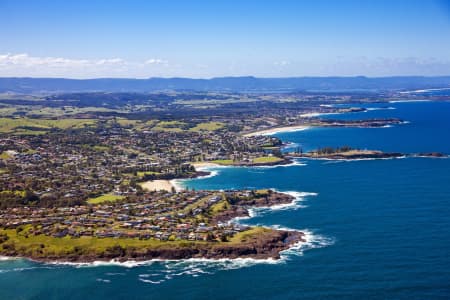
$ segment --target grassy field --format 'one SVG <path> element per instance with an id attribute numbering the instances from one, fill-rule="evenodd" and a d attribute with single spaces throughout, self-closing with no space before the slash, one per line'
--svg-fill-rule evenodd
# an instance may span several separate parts
<path id="1" fill-rule="evenodd" d="M 146 175 L 157 175 L 161 174 L 160 172 L 146 171 L 138 171 L 137 174 L 137 176 L 142 178 L 143 177 Z"/>
<path id="2" fill-rule="evenodd" d="M 230 205 L 228 201 L 224 200 L 222 200 L 215 204 L 210 207 L 210 210 L 209 210 L 212 215 L 214 215 L 221 212 L 226 210 L 230 208 Z"/>
<path id="3" fill-rule="evenodd" d="M 213 163 L 221 165 L 233 165 L 234 161 L 230 159 L 226 160 L 215 160 L 210 162 Z"/>
<path id="4" fill-rule="evenodd" d="M 156 124 L 157 125 L 153 127 L 152 130 L 157 131 L 169 131 L 180 132 L 184 130 L 184 129 L 187 125 L 186 123 L 179 121 L 160 121 L 160 122 Z"/>
<path id="5" fill-rule="evenodd" d="M 272 156 L 266 156 L 264 157 L 260 157 L 253 159 L 253 163 L 270 163 L 282 161 L 283 159 L 278 157 Z"/>
<path id="6" fill-rule="evenodd" d="M 55 120 L 45 119 L 19 118 L 0 118 L 0 133 L 13 133 L 24 134 L 28 133 L 33 134 L 33 132 L 38 133 L 44 133 L 48 130 L 55 128 L 63 129 L 76 128 L 81 128 L 85 126 L 90 126 L 95 124 L 97 120 L 91 119 L 59 119 Z"/>
<path id="7" fill-rule="evenodd" d="M 25 195 L 25 191 L 16 191 L 6 190 L 2 190 L 4 191 L 0 191 L 0 194 L 12 194 L 22 197 L 26 196 Z"/>
<path id="8" fill-rule="evenodd" d="M 100 145 L 96 145 L 92 147 L 94 148 L 93 149 L 96 151 L 101 152 L 105 152 L 111 149 L 111 147 L 110 146 Z"/>
<path id="9" fill-rule="evenodd" d="M 233 244 L 237 244 L 245 242 L 255 238 L 256 237 L 262 234 L 267 233 L 271 231 L 273 231 L 273 229 L 261 227 L 252 227 L 251 229 L 241 232 L 238 233 L 233 236 L 229 239 L 229 242 Z"/>
<path id="10" fill-rule="evenodd" d="M 106 253 L 115 247 L 119 246 L 124 249 L 128 249 L 133 248 L 137 250 L 145 250 L 150 248 L 154 249 L 193 248 L 197 246 L 210 244 L 219 245 L 226 243 L 228 245 L 236 245 L 254 240 L 259 236 L 268 233 L 274 229 L 258 227 L 253 227 L 246 231 L 240 232 L 231 237 L 228 242 L 215 242 L 213 243 L 201 241 L 174 240 L 172 241 L 162 241 L 154 239 L 147 239 L 141 240 L 137 238 L 100 238 L 87 236 L 83 236 L 79 238 L 73 238 L 69 237 L 57 238 L 51 236 L 27 234 L 32 225 L 27 225 L 20 231 L 13 229 L 0 229 L 0 235 L 6 235 L 8 240 L 0 244 L 0 249 L 9 249 L 14 248 L 17 254 L 21 256 L 29 256 L 46 258 L 55 257 L 66 257 L 82 255 L 100 255 Z"/>
<path id="11" fill-rule="evenodd" d="M 6 152 L 2 152 L 0 155 L 0 159 L 4 159 L 5 160 L 11 158 L 11 155 L 7 153 L 9 152 L 4 151 Z"/>
<path id="12" fill-rule="evenodd" d="M 255 191 L 257 195 L 264 196 L 269 195 L 269 191 L 271 190 L 268 189 L 260 189 Z"/>
<path id="13" fill-rule="evenodd" d="M 191 131 L 199 132 L 200 131 L 215 131 L 220 129 L 224 127 L 225 126 L 223 123 L 219 122 L 203 122 L 205 123 L 200 123 L 196 125 L 196 126 L 189 129 Z"/>
<path id="14" fill-rule="evenodd" d="M 0 229 L 0 234 L 7 234 L 9 238 L 6 243 L 14 243 L 16 247 L 23 248 L 20 250 L 30 254 L 40 251 L 43 251 L 43 256 L 56 255 L 62 255 L 72 253 L 97 254 L 106 251 L 109 247 L 120 246 L 124 248 L 130 247 L 143 248 L 154 248 L 167 247 L 169 242 L 171 246 L 189 247 L 193 245 L 194 242 L 186 241 L 176 241 L 166 242 L 153 239 L 141 240 L 137 238 L 101 238 L 84 236 L 79 238 L 64 237 L 62 238 L 55 238 L 51 236 L 41 235 L 26 235 L 27 226 L 23 231 L 19 233 L 15 230 L 11 229 Z"/>
<path id="15" fill-rule="evenodd" d="M 253 159 L 252 162 L 257 164 L 270 163 L 278 162 L 283 160 L 284 159 L 273 156 L 265 156 L 263 157 L 258 157 Z M 228 158 L 228 160 L 215 160 L 210 162 L 213 163 L 221 165 L 233 165 L 239 163 Z"/>
<path id="16" fill-rule="evenodd" d="M 106 194 L 98 197 L 88 199 L 88 201 L 87 202 L 91 204 L 98 204 L 106 202 L 111 202 L 125 198 L 122 196 L 110 194 Z"/>

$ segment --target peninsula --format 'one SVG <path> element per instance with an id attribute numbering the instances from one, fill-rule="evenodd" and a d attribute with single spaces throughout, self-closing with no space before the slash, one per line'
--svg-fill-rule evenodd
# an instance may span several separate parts
<path id="1" fill-rule="evenodd" d="M 306 153 L 299 151 L 284 153 L 282 139 L 271 135 L 277 132 L 303 130 L 313 126 L 358 127 L 378 127 L 403 124 L 403 120 L 393 118 L 385 119 L 339 120 L 320 118 L 321 114 L 363 112 L 363 108 L 335 108 L 335 104 L 354 101 L 363 102 L 378 101 L 378 95 L 361 95 L 290 93 L 245 94 L 226 92 L 213 93 L 170 91 L 147 94 L 99 92 L 21 95 L 6 93 L 0 96 L 0 256 L 24 257 L 41 261 L 60 261 L 89 262 L 97 260 L 128 260 L 250 257 L 260 259 L 280 257 L 280 252 L 305 239 L 303 232 L 244 226 L 234 221 L 238 217 L 249 217 L 249 209 L 291 203 L 295 199 L 289 195 L 267 189 L 226 191 L 189 190 L 177 188 L 172 181 L 209 175 L 208 166 L 237 166 L 246 167 L 291 164 L 294 158 L 348 159 L 400 157 L 404 154 L 346 148 L 322 149 Z M 415 156 L 446 157 L 439 153 L 422 153 Z"/>
<path id="2" fill-rule="evenodd" d="M 8 208 L 0 213 L 0 256 L 24 257 L 40 261 L 90 262 L 100 260 L 131 260 L 209 258 L 214 259 L 225 258 L 249 257 L 258 259 L 279 258 L 279 253 L 296 243 L 304 241 L 304 236 L 301 232 L 269 229 L 269 228 L 243 226 L 232 222 L 235 217 L 248 216 L 248 209 L 252 207 L 269 207 L 273 205 L 286 204 L 295 200 L 292 196 L 270 190 L 251 190 L 247 191 L 226 191 L 222 192 L 206 191 L 193 192 L 183 191 L 174 194 L 166 191 L 145 193 L 139 196 L 107 201 L 93 205 L 53 208 Z"/>
<path id="3" fill-rule="evenodd" d="M 319 149 L 307 152 L 304 152 L 300 149 L 298 149 L 294 152 L 287 153 L 286 156 L 292 158 L 301 158 L 320 159 L 343 160 L 377 159 L 399 158 L 406 157 L 428 157 L 443 158 L 448 156 L 442 153 L 436 152 L 424 153 L 412 154 L 408 154 L 397 152 L 385 152 L 377 150 L 357 149 L 348 146 L 336 147 L 338 148 L 329 147 L 319 148 Z"/>

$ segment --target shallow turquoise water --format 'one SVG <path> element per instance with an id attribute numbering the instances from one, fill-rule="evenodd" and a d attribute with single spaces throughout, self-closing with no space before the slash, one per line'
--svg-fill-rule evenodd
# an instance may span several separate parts
<path id="1" fill-rule="evenodd" d="M 282 209 L 256 211 L 254 217 L 241 222 L 306 230 L 310 235 L 310 242 L 301 249 L 285 253 L 283 261 L 276 263 L 256 263 L 246 260 L 231 262 L 158 262 L 136 267 L 112 266 L 81 267 L 39 264 L 22 260 L 0 261 L 0 299 L 241 299 L 449 299 L 450 293 L 450 159 L 407 158 L 399 159 L 343 162 L 302 160 L 297 165 L 268 168 L 218 168 L 216 176 L 188 181 L 186 185 L 200 189 L 274 188 L 278 190 L 317 193 L 302 197 L 296 205 Z M 300 144 L 306 149 L 322 146 L 339 146 L 345 143 L 357 147 L 407 152 L 438 151 L 450 153 L 450 103 L 421 102 L 387 104 L 396 109 L 374 110 L 360 114 L 366 117 L 399 117 L 412 123 L 391 128 L 369 129 L 316 129 L 278 135 L 285 140 Z M 337 117 L 359 118 L 358 114 L 348 114 Z"/>

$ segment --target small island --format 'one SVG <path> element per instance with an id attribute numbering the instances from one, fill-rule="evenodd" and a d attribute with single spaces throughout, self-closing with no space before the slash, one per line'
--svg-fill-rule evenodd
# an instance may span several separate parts
<path id="1" fill-rule="evenodd" d="M 344 146 L 336 148 L 330 147 L 326 147 L 303 153 L 300 149 L 296 152 L 289 153 L 289 156 L 296 157 L 319 159 L 348 160 L 361 159 L 373 159 L 394 158 L 403 157 L 404 154 L 396 152 L 384 152 L 376 150 L 369 150 L 355 149 L 348 146 Z"/>
<path id="2" fill-rule="evenodd" d="M 287 153 L 286 157 L 297 158 L 324 159 L 339 160 L 349 160 L 372 159 L 387 159 L 392 158 L 415 157 L 419 157 L 444 158 L 449 156 L 439 152 L 420 153 L 414 154 L 408 154 L 397 152 L 385 152 L 377 150 L 357 149 L 348 146 L 336 147 L 338 148 L 330 147 L 326 147 L 311 151 L 307 152 L 303 152 L 300 148 L 293 152 Z"/>
<path id="3" fill-rule="evenodd" d="M 405 121 L 397 118 L 387 118 L 385 119 L 375 119 L 353 120 L 347 120 L 325 119 L 319 119 L 311 122 L 311 126 L 334 127 L 349 127 L 372 128 L 376 128 L 389 126 L 394 125 L 405 124 Z"/>
<path id="4" fill-rule="evenodd" d="M 286 157 L 282 156 L 277 156 L 272 155 L 268 156 L 265 156 L 247 159 L 248 158 L 240 159 L 241 158 L 222 160 L 216 160 L 209 162 L 212 166 L 216 165 L 227 166 L 243 166 L 247 167 L 264 166 L 269 166 L 284 165 L 292 163 L 292 160 Z"/>

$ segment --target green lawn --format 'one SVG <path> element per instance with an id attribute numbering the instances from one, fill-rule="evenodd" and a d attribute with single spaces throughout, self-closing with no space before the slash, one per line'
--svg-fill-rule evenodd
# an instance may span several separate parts
<path id="1" fill-rule="evenodd" d="M 229 240 L 230 243 L 237 244 L 244 242 L 245 242 L 258 236 L 259 235 L 275 230 L 273 229 L 262 227 L 253 227 L 248 230 L 241 232 L 238 233 L 231 237 Z"/>
<path id="2" fill-rule="evenodd" d="M 268 195 L 270 190 L 268 189 L 258 189 L 260 190 L 256 190 L 256 194 L 259 195 L 263 196 Z"/>
<path id="3" fill-rule="evenodd" d="M 122 196 L 110 194 L 105 194 L 98 197 L 88 199 L 88 201 L 87 202 L 91 204 L 97 204 L 105 202 L 111 202 L 125 198 Z"/>
<path id="4" fill-rule="evenodd" d="M 151 130 L 158 131 L 169 131 L 180 132 L 184 130 L 184 129 L 187 125 L 186 123 L 178 121 L 161 121 L 155 125 Z"/>
<path id="5" fill-rule="evenodd" d="M 266 156 L 264 157 L 260 157 L 253 159 L 253 163 L 271 163 L 281 161 L 284 159 L 278 157 L 272 156 Z"/>
<path id="6" fill-rule="evenodd" d="M 11 155 L 6 152 L 2 152 L 0 155 L 0 159 L 7 159 L 11 158 Z"/>
<path id="7" fill-rule="evenodd" d="M 30 134 L 40 134 L 44 133 L 52 128 L 66 129 L 73 128 L 79 128 L 96 124 L 96 120 L 92 119 L 59 119 L 55 120 L 45 119 L 21 118 L 0 118 L 0 132 L 5 133 Z"/>
<path id="8" fill-rule="evenodd" d="M 196 126 L 189 129 L 190 131 L 194 131 L 198 132 L 199 131 L 215 131 L 220 129 L 224 127 L 224 124 L 220 122 L 203 122 L 205 123 L 200 123 L 196 125 Z"/>
<path id="9" fill-rule="evenodd" d="M 230 159 L 226 160 L 218 160 L 210 161 L 213 163 L 223 165 L 233 165 L 234 161 Z"/>
<path id="10" fill-rule="evenodd" d="M 172 247 L 174 246 L 187 247 L 192 246 L 194 242 L 184 241 L 176 241 L 166 242 L 153 239 L 141 240 L 137 238 L 101 238 L 84 236 L 79 238 L 64 237 L 62 238 L 55 238 L 51 236 L 41 235 L 28 235 L 27 238 L 25 232 L 30 227 L 26 227 L 22 232 L 18 233 L 13 229 L 0 229 L 0 234 L 8 234 L 9 240 L 3 244 L 10 244 L 14 243 L 16 247 L 20 248 L 23 252 L 30 254 L 41 250 L 43 257 L 50 255 L 63 255 L 71 253 L 75 253 L 75 247 L 80 248 L 82 253 L 89 253 L 96 254 L 105 251 L 107 248 L 119 245 L 124 248 L 130 247 L 143 248 L 158 248 L 166 246 Z"/>
<path id="11" fill-rule="evenodd" d="M 229 209 L 230 205 L 227 200 L 223 200 L 221 201 L 220 201 L 211 206 L 210 209 L 211 214 L 214 215 L 218 213 L 226 210 Z"/>
<path id="12" fill-rule="evenodd" d="M 278 162 L 283 160 L 284 159 L 273 156 L 266 156 L 262 157 L 258 157 L 254 159 L 253 160 L 252 162 L 257 164 L 270 163 Z M 226 159 L 228 160 L 215 160 L 210 162 L 215 163 L 221 165 L 232 165 L 239 162 L 236 162 L 230 159 Z"/>
<path id="13" fill-rule="evenodd" d="M 144 177 L 146 175 L 157 175 L 161 174 L 160 172 L 148 171 L 138 171 L 137 174 L 138 177 Z"/>
<path id="14" fill-rule="evenodd" d="M 233 245 L 255 241 L 262 235 L 270 233 L 273 229 L 258 227 L 253 227 L 246 231 L 240 232 L 231 237 L 228 242 L 219 242 L 189 241 L 185 240 L 163 241 L 152 239 L 139 240 L 138 238 L 101 238 L 86 236 L 78 238 L 65 237 L 61 238 L 55 238 L 51 236 L 27 234 L 32 225 L 26 225 L 20 233 L 15 229 L 0 229 L 0 235 L 7 235 L 8 239 L 2 243 L 0 241 L 0 251 L 9 251 L 6 249 L 15 249 L 15 255 L 22 256 L 29 256 L 45 258 L 55 257 L 66 258 L 73 256 L 84 255 L 101 255 L 111 250 L 111 248 L 119 246 L 127 250 L 133 248 L 137 251 L 146 251 L 150 248 L 154 249 L 175 248 L 192 248 L 202 245 L 220 245 L 224 243 Z"/>
<path id="15" fill-rule="evenodd" d="M 4 191 L 0 191 L 0 194 L 12 194 L 22 197 L 26 196 L 25 195 L 25 191 L 21 191 L 15 190 L 17 191 L 6 190 L 2 190 Z"/>
<path id="16" fill-rule="evenodd" d="M 111 147 L 110 146 L 96 145 L 92 148 L 96 151 L 101 152 L 105 152 L 111 149 Z"/>

